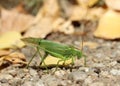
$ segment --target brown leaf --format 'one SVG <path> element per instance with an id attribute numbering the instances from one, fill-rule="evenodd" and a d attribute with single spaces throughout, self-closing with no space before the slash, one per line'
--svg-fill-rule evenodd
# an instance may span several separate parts
<path id="1" fill-rule="evenodd" d="M 85 19 L 90 20 L 97 20 L 101 18 L 104 14 L 106 11 L 106 9 L 100 7 L 98 8 L 89 8 L 88 13 L 87 14 L 89 15 L 86 15 Z"/>
<path id="2" fill-rule="evenodd" d="M 50 31 L 51 33 L 53 29 L 52 28 L 52 23 L 53 21 L 49 18 L 44 18 L 42 19 L 41 20 L 41 21 L 37 23 L 36 24 L 36 25 L 31 26 L 29 30 L 27 30 L 24 36 L 27 37 L 38 37 L 42 38 L 46 37 L 46 35 L 50 33 Z"/>
<path id="3" fill-rule="evenodd" d="M 6 56 L 4 56 L 4 61 L 6 61 L 10 62 L 14 64 L 27 64 L 25 57 L 22 53 L 17 52 L 13 52 L 15 53 L 12 53 Z M 3 58 L 3 57 L 2 56 L 2 58 Z"/>
<path id="4" fill-rule="evenodd" d="M 81 20 L 85 18 L 86 17 L 87 9 L 80 6 L 73 6 L 72 9 L 71 13 L 70 20 Z"/>
<path id="5" fill-rule="evenodd" d="M 28 30 L 27 31 L 24 36 L 27 37 L 39 37 L 43 38 L 48 34 L 53 31 L 52 24 L 54 21 L 59 15 L 59 6 L 57 0 L 46 0 L 48 1 L 44 0 L 44 5 L 43 6 L 38 13 L 36 17 L 32 23 L 32 24 L 27 27 L 28 28 L 30 29 Z"/>
<path id="6" fill-rule="evenodd" d="M 50 17 L 54 18 L 58 17 L 60 10 L 58 3 L 58 1 L 56 0 L 44 0 L 44 5 L 42 9 L 43 10 L 42 13 L 43 17 Z"/>
<path id="7" fill-rule="evenodd" d="M 1 25 L 0 33 L 2 33 L 10 31 L 17 31 L 21 32 L 25 31 L 27 26 L 30 24 L 33 19 L 33 16 L 29 15 L 27 15 L 20 13 L 16 11 L 9 10 L 1 9 L 1 18 L 0 19 L 2 24 Z"/>
<path id="8" fill-rule="evenodd" d="M 10 54 L 10 51 L 8 50 L 0 50 L 0 56 L 2 56 Z"/>
<path id="9" fill-rule="evenodd" d="M 56 21 L 54 21 L 53 26 L 53 28 L 55 32 L 59 31 L 57 32 L 62 32 L 66 34 L 73 34 L 74 33 L 74 29 L 73 25 L 72 25 L 70 20 L 67 21 L 63 20 L 65 19 L 60 18 L 56 19 Z"/>
<path id="10" fill-rule="evenodd" d="M 7 62 L 8 64 L 9 62 L 13 64 L 18 64 L 23 65 L 27 64 L 25 57 L 22 53 L 16 52 L 13 53 L 0 57 L 0 66 L 1 66 Z"/>

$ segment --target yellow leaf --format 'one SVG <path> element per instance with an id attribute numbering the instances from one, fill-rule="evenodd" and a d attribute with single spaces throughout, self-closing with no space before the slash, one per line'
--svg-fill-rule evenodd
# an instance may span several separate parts
<path id="1" fill-rule="evenodd" d="M 58 61 L 62 59 L 58 58 L 48 55 L 44 61 L 47 67 L 48 66 L 56 66 Z M 72 63 L 72 59 L 68 59 L 70 60 L 66 60 L 64 65 L 63 65 L 64 61 L 62 61 L 57 65 L 61 66 L 64 66 L 65 65 L 66 66 Z M 44 63 L 42 63 L 41 67 L 45 67 Z"/>
<path id="2" fill-rule="evenodd" d="M 79 4 L 80 5 L 83 7 L 93 6 L 95 4 L 100 0 L 77 0 L 77 1 Z"/>
<path id="3" fill-rule="evenodd" d="M 8 32 L 0 36 L 0 49 L 13 48 L 20 48 L 24 46 L 25 44 L 19 39 L 22 37 L 20 33 L 19 32 L 11 31 L 12 32 Z"/>
<path id="4" fill-rule="evenodd" d="M 117 12 L 112 10 L 108 10 L 102 17 L 99 22 L 99 24 L 95 32 L 94 31 L 94 36 L 106 39 L 113 39 L 120 38 L 120 12 Z"/>
<path id="5" fill-rule="evenodd" d="M 100 0 L 89 0 L 88 6 L 92 6 L 98 2 Z"/>

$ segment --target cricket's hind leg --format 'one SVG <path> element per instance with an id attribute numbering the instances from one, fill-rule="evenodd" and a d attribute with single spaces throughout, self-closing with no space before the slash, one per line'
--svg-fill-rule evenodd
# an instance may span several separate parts
<path id="1" fill-rule="evenodd" d="M 41 66 L 43 62 L 43 66 L 44 64 L 46 71 L 47 69 L 47 73 L 49 73 L 46 63 L 44 61 L 48 54 L 46 51 L 43 57 L 39 51 L 39 55 L 41 58 L 40 57 L 41 60 L 39 66 Z"/>
<path id="2" fill-rule="evenodd" d="M 72 71 L 74 64 L 74 57 L 71 57 L 71 65 L 70 70 L 72 73 Z"/>

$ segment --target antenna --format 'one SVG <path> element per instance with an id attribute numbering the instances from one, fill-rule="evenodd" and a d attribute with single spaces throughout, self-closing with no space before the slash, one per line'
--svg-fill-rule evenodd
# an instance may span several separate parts
<path id="1" fill-rule="evenodd" d="M 86 12 L 83 18 L 83 20 L 86 18 L 88 13 L 88 5 L 83 5 L 82 7 L 86 9 Z M 82 32 L 83 33 L 84 33 L 85 24 L 84 20 L 82 23 L 82 28 L 81 26 Z M 83 45 L 84 39 L 84 35 L 82 35 L 81 40 L 82 38 L 82 46 L 81 50 L 83 53 Z M 86 56 L 84 55 L 83 54 L 84 58 L 84 64 L 86 67 Z"/>

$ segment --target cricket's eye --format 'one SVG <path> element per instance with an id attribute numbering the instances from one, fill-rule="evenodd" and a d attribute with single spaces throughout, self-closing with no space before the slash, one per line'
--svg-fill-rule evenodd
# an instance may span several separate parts
<path id="1" fill-rule="evenodd" d="M 39 40 L 38 44 L 40 45 L 41 43 Z"/>

